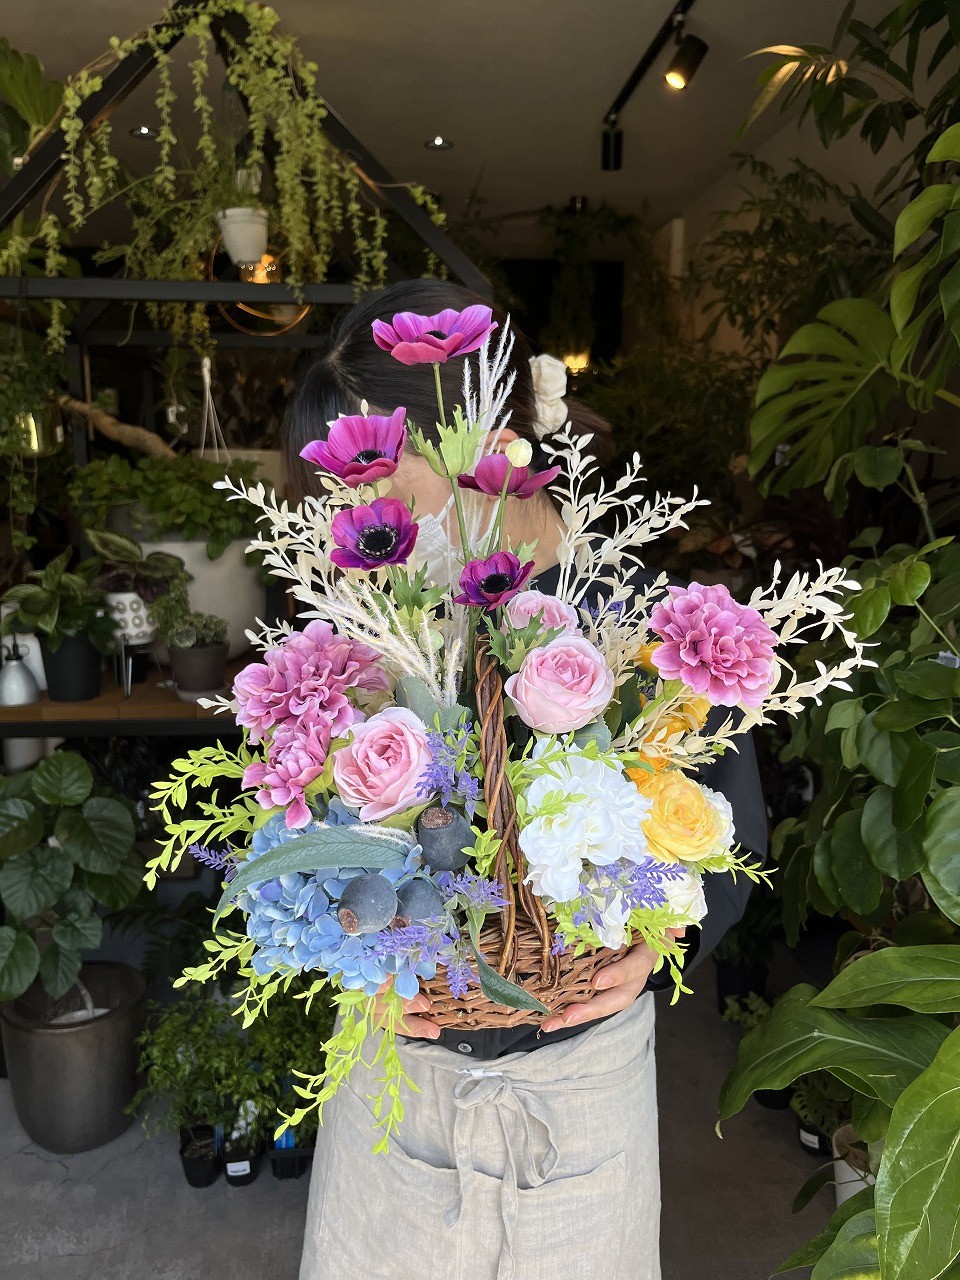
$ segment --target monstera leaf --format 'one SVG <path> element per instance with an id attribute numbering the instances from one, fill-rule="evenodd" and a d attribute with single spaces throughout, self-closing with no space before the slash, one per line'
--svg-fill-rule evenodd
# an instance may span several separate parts
<path id="1" fill-rule="evenodd" d="M 779 362 L 762 375 L 757 392 L 757 407 L 751 425 L 751 473 L 756 475 L 767 467 L 782 445 L 788 449 L 786 465 L 767 474 L 764 486 L 770 491 L 784 493 L 825 481 L 835 460 L 853 453 L 870 435 L 880 414 L 897 392 L 900 385 L 891 372 L 891 348 L 897 334 L 888 313 L 867 299 L 844 299 L 831 303 L 820 312 L 816 322 L 801 327 L 784 346 Z"/>

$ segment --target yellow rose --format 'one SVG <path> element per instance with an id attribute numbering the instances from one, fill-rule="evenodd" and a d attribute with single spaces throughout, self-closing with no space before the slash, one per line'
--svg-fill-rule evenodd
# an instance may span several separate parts
<path id="1" fill-rule="evenodd" d="M 697 862 L 711 855 L 721 841 L 723 833 L 723 819 L 696 782 L 677 770 L 653 773 L 640 769 L 626 771 L 642 793 L 652 800 L 652 807 L 643 824 L 651 855 L 663 861 Z"/>
<path id="2" fill-rule="evenodd" d="M 648 671 L 655 673 L 656 669 L 653 663 L 652 658 L 654 653 L 660 646 L 660 641 L 645 644 L 638 650 L 633 659 L 634 663 L 642 667 Z"/>
<path id="3" fill-rule="evenodd" d="M 698 733 L 705 723 L 711 705 L 706 697 L 694 695 L 677 704 L 665 706 L 662 715 L 654 715 L 643 724 L 644 736 L 636 749 L 643 760 L 659 772 L 671 764 L 678 745 L 689 735 Z"/>

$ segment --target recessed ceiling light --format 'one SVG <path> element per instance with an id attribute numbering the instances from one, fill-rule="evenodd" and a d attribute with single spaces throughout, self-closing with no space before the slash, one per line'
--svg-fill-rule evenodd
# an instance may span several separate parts
<path id="1" fill-rule="evenodd" d="M 452 141 L 438 134 L 425 142 L 424 145 L 427 149 L 440 151 L 451 149 L 453 145 Z"/>
<path id="2" fill-rule="evenodd" d="M 131 136 L 144 139 L 154 139 L 158 137 L 158 131 L 155 129 L 145 124 L 141 124 L 132 128 L 130 131 Z"/>

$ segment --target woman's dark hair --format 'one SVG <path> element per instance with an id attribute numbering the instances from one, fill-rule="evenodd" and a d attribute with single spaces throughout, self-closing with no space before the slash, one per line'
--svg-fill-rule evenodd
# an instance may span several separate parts
<path id="1" fill-rule="evenodd" d="M 329 349 L 310 366 L 297 386 L 284 426 L 285 468 L 292 495 L 298 497 L 316 490 L 315 471 L 298 456 L 308 443 L 325 435 L 327 424 L 341 414 L 359 412 L 360 401 L 367 400 L 374 411 L 389 412 L 402 404 L 413 423 L 426 432 L 437 417 L 434 381 L 421 366 L 404 366 L 374 344 L 371 329 L 374 319 L 390 320 L 400 310 L 432 315 L 450 307 L 457 310 L 485 301 L 468 289 L 446 280 L 418 279 L 394 284 L 367 294 L 337 321 L 331 333 Z M 512 326 L 515 341 L 511 363 L 517 374 L 507 407 L 511 411 L 510 426 L 519 435 L 537 443 L 533 429 L 536 413 L 534 392 L 529 363 L 533 350 L 523 333 Z M 592 449 L 600 462 L 606 461 L 610 452 L 610 427 L 603 418 L 569 398 L 567 402 L 572 429 L 594 433 Z M 440 366 L 445 404 L 452 405 L 461 401 L 463 359 L 454 359 Z M 503 326 L 507 314 L 494 306 L 494 318 Z"/>

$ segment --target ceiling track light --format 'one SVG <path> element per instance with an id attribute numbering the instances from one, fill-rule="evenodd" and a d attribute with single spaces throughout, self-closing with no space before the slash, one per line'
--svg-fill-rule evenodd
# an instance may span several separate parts
<path id="1" fill-rule="evenodd" d="M 684 31 L 685 20 L 697 0 L 677 0 L 673 7 L 603 118 L 601 164 L 604 171 L 616 171 L 622 169 L 623 153 L 623 132 L 619 124 L 622 111 L 645 76 L 672 39 L 678 43 L 676 53 L 667 71 L 668 82 L 674 89 L 682 89 L 688 85 L 708 50 L 706 43 L 695 36 L 686 35 Z"/>

